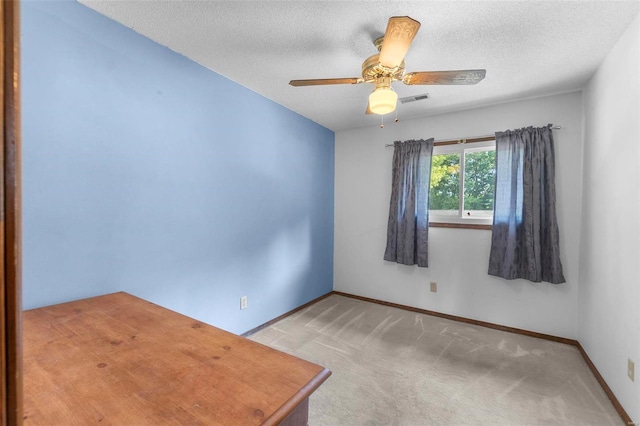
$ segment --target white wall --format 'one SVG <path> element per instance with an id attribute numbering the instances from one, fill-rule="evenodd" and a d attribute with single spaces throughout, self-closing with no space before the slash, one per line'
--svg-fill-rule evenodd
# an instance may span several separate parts
<path id="1" fill-rule="evenodd" d="M 585 130 L 582 241 L 580 249 L 580 278 L 578 339 L 629 415 L 636 422 L 640 421 L 640 228 L 638 220 L 640 209 L 640 99 L 639 79 L 640 24 L 637 17 L 592 78 L 584 92 Z M 627 378 L 627 358 L 634 358 L 636 366 L 635 383 Z"/>
<path id="2" fill-rule="evenodd" d="M 336 133 L 334 290 L 474 319 L 570 338 L 577 338 L 577 307 L 582 145 L 582 101 L 580 92 L 497 105 L 438 116 L 402 121 L 402 104 L 399 108 L 400 123 L 389 122 L 384 129 L 376 127 L 345 130 Z M 433 137 L 437 140 L 487 135 L 498 131 L 529 126 L 543 126 L 549 123 L 562 126 L 562 130 L 555 130 L 557 202 L 562 262 L 567 282 L 563 284 L 533 283 L 522 280 L 509 281 L 487 275 L 491 231 L 484 230 L 429 228 L 429 269 L 383 261 L 391 180 L 391 165 L 393 149 L 384 146 L 395 141 Z M 429 281 L 438 282 L 438 293 L 429 292 Z"/>

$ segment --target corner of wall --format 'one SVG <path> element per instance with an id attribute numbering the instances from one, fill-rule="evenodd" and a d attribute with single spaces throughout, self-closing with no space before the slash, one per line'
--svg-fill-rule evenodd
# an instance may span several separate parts
<path id="1" fill-rule="evenodd" d="M 629 219 L 624 212 L 640 212 L 640 149 L 637 144 L 640 139 L 640 90 L 638 78 L 640 74 L 640 15 L 634 20 L 593 75 L 583 91 L 583 141 L 584 145 L 582 187 L 582 220 L 579 258 L 580 270 L 580 281 L 578 313 L 578 340 L 593 363 L 631 418 L 640 422 L 640 379 L 633 382 L 627 377 L 627 359 L 640 363 L 640 291 L 637 284 L 640 280 L 640 224 L 633 219 Z"/>

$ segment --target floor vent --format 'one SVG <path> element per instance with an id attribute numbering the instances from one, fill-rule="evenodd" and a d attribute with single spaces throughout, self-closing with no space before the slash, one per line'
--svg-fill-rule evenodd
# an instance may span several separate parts
<path id="1" fill-rule="evenodd" d="M 417 101 L 424 100 L 429 98 L 429 94 L 428 93 L 424 93 L 424 94 L 400 98 L 399 101 L 403 104 Z"/>

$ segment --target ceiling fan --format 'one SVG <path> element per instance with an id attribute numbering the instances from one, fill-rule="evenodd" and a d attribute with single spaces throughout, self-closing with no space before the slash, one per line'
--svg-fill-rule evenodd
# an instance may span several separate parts
<path id="1" fill-rule="evenodd" d="M 476 84 L 484 78 L 486 73 L 485 69 L 411 72 L 405 74 L 405 65 L 404 58 L 421 24 L 417 21 L 407 16 L 389 18 L 385 35 L 373 41 L 379 53 L 367 58 L 362 65 L 362 77 L 295 80 L 291 80 L 289 84 L 296 87 L 322 85 L 371 83 L 375 85 L 374 91 L 370 94 L 366 114 L 372 113 L 382 115 L 395 111 L 398 95 L 391 89 L 391 82 L 400 81 L 407 85 L 467 85 Z"/>

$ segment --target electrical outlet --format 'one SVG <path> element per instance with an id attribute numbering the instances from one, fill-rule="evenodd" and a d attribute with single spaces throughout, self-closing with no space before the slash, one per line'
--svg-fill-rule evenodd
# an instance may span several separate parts
<path id="1" fill-rule="evenodd" d="M 248 306 L 248 300 L 247 296 L 242 296 L 240 299 L 240 309 L 246 309 Z"/>
<path id="2" fill-rule="evenodd" d="M 632 382 L 633 380 L 634 382 L 634 364 L 633 360 L 629 359 L 628 360 L 628 376 Z"/>
<path id="3" fill-rule="evenodd" d="M 437 292 L 437 282 L 430 282 L 430 291 L 433 292 Z"/>

